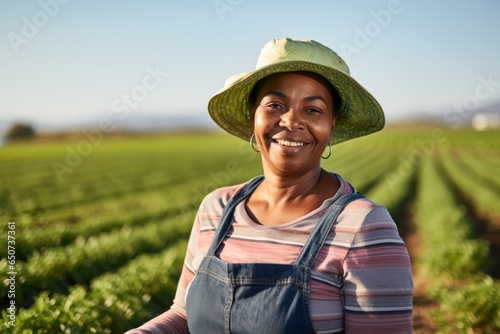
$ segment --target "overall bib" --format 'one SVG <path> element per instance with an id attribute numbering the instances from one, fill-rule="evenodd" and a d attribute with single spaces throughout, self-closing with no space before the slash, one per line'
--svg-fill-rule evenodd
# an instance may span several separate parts
<path id="1" fill-rule="evenodd" d="M 316 257 L 343 207 L 352 200 L 363 197 L 359 194 L 351 194 L 342 196 L 329 207 L 315 227 L 294 264 L 244 263 L 227 263 L 214 255 L 232 226 L 234 207 L 249 195 L 262 182 L 263 176 L 250 181 L 241 191 L 228 201 L 207 254 L 201 263 L 197 273 L 189 288 L 186 300 L 187 320 L 190 333 L 199 334 L 246 333 L 253 334 L 314 333 L 309 310 L 309 299 L 311 270 Z"/>

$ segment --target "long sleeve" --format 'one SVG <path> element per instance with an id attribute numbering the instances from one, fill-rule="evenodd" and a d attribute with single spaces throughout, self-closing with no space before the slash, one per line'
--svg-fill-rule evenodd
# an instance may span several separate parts
<path id="1" fill-rule="evenodd" d="M 396 226 L 386 209 L 380 206 L 373 208 L 368 212 L 357 230 L 343 264 L 344 270 L 344 285 L 343 292 L 345 304 L 344 308 L 345 316 L 345 333 L 412 333 L 412 301 L 413 285 L 410 259 L 406 248 L 398 233 Z M 368 201 L 359 201 L 362 210 L 362 202 L 369 203 Z"/>

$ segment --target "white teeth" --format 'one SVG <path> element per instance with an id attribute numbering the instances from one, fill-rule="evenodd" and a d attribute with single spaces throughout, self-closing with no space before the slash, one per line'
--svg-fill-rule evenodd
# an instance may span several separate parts
<path id="1" fill-rule="evenodd" d="M 293 146 L 291 147 L 299 146 L 303 146 L 304 144 L 305 143 L 297 142 L 293 142 L 282 140 L 277 140 L 277 141 L 280 145 L 287 146 Z"/>

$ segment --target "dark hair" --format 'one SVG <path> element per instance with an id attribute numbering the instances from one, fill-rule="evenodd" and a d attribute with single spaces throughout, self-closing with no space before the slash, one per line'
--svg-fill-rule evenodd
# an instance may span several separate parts
<path id="1" fill-rule="evenodd" d="M 257 102 L 257 95 L 263 80 L 265 79 L 264 77 L 264 79 L 260 79 L 254 86 L 250 92 L 248 96 L 248 103 L 251 111 L 253 109 Z"/>
<path id="2" fill-rule="evenodd" d="M 333 85 L 325 78 L 321 76 L 324 80 L 324 82 L 327 86 L 332 98 L 333 104 L 333 117 L 338 119 L 341 115 L 339 114 L 342 101 L 340 95 Z M 254 86 L 250 92 L 248 96 L 248 103 L 251 111 L 254 108 L 257 102 L 257 95 L 261 85 L 263 81 L 266 77 L 259 80 Z M 251 120 L 253 120 L 253 115 L 249 115 Z"/>

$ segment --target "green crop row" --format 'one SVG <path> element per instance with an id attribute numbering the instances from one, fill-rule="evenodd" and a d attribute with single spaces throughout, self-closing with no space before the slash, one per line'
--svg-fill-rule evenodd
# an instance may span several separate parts
<path id="1" fill-rule="evenodd" d="M 162 178 L 157 174 L 150 172 L 149 176 L 145 167 L 140 177 L 132 178 L 128 180 L 116 180 L 116 182 L 98 187 L 93 185 L 91 181 L 83 178 L 78 182 L 72 182 L 63 189 L 56 192 L 50 191 L 42 186 L 38 187 L 35 185 L 28 198 L 26 194 L 29 190 L 16 189 L 16 193 L 11 192 L 9 202 L 14 203 L 14 214 L 29 214 L 36 215 L 49 210 L 57 210 L 66 207 L 77 206 L 85 203 L 89 203 L 108 198 L 123 196 L 130 193 L 139 193 L 146 190 L 159 189 L 164 189 L 183 182 L 194 175 L 194 172 L 190 175 L 186 173 L 179 173 Z M 148 175 L 147 179 L 143 176 Z"/>
<path id="2" fill-rule="evenodd" d="M 449 140 L 451 146 L 455 147 L 461 150 L 470 152 L 470 154 L 480 154 L 486 156 L 497 156 L 500 151 L 499 131 L 486 131 L 478 132 L 470 130 L 463 130 L 461 131 L 447 131 L 446 135 Z"/>
<path id="3" fill-rule="evenodd" d="M 194 205 L 197 205 L 192 200 L 192 194 L 188 194 L 190 189 L 194 189 L 208 182 L 209 176 L 198 170 L 197 174 L 188 175 L 170 176 L 171 180 L 163 179 L 157 179 L 148 186 L 142 185 L 142 189 L 118 194 L 110 195 L 105 197 L 96 195 L 96 193 L 87 192 L 85 199 L 79 199 L 75 197 L 66 199 L 61 199 L 64 197 L 72 197 L 65 192 L 60 197 L 59 205 L 53 204 L 51 208 L 47 208 L 43 211 L 29 212 L 14 215 L 17 222 L 21 225 L 24 230 L 31 230 L 39 228 L 46 228 L 52 225 L 65 224 L 73 225 L 87 218 L 92 219 L 104 219 L 103 216 L 126 214 L 131 209 L 133 210 L 142 203 L 150 209 L 153 205 L 147 203 L 151 202 L 159 207 L 168 206 L 169 203 L 175 203 L 177 207 L 183 202 L 187 201 Z M 145 166 L 142 174 L 148 174 L 147 166 Z M 211 169 L 217 172 L 221 167 Z M 27 200 L 35 202 L 30 196 Z M 221 182 L 226 180 L 218 181 L 218 184 L 222 184 Z M 163 203 L 158 203 L 159 200 L 163 200 Z M 70 184 L 71 187 L 79 185 Z M 123 180 L 123 184 L 129 181 Z M 2 226 L 3 229 L 7 227 Z"/>
<path id="4" fill-rule="evenodd" d="M 414 204 L 414 218 L 420 232 L 424 237 L 422 238 L 423 248 L 422 260 L 420 264 L 421 268 L 425 272 L 432 276 L 444 277 L 448 280 L 468 279 L 485 269 L 488 249 L 485 243 L 473 238 L 472 234 L 473 222 L 468 218 L 466 209 L 457 203 L 453 193 L 438 172 L 434 160 L 428 160 L 423 165 L 418 178 L 417 189 L 417 197 Z"/>
<path id="5" fill-rule="evenodd" d="M 492 187 L 494 187 L 499 190 L 498 192 L 500 193 L 500 173 L 498 173 L 498 169 L 500 165 L 500 158 L 495 160 L 484 157 L 479 158 L 479 157 L 472 155 L 464 155 L 460 155 L 461 161 L 465 166 L 469 170 L 477 174 L 478 176 L 491 182 Z"/>
<path id="6" fill-rule="evenodd" d="M 203 161 L 203 166 L 209 171 L 223 169 L 224 162 L 234 158 L 247 158 L 246 154 L 239 153 L 237 145 L 230 149 L 221 136 L 208 136 L 203 140 L 196 140 L 198 146 L 192 145 L 194 138 L 185 137 L 162 139 L 150 147 L 151 142 L 147 141 L 141 145 L 130 142 L 104 144 L 82 160 L 82 163 L 72 168 L 70 173 L 64 174 L 64 180 L 60 182 L 50 166 L 53 161 L 40 154 L 23 156 L 1 153 L 2 166 L 11 165 L 2 176 L 6 181 L 0 185 L 0 210 L 15 216 L 23 213 L 36 214 L 65 207 L 77 206 L 83 203 L 111 197 L 115 197 L 132 192 L 141 192 L 152 189 L 164 189 L 188 180 L 200 174 L 200 165 L 192 163 L 193 159 Z M 210 145 L 214 145 L 218 149 L 210 151 Z M 23 163 L 30 168 L 18 168 Z"/>
<path id="7" fill-rule="evenodd" d="M 491 219 L 495 217 L 500 217 L 499 193 L 499 189 L 493 185 L 491 181 L 477 173 L 473 173 L 466 169 L 466 165 L 458 157 L 454 157 L 449 153 L 442 156 L 442 163 L 446 173 L 463 197 L 472 203 L 476 212 L 483 217 L 487 217 Z"/>
<path id="8" fill-rule="evenodd" d="M 177 186 L 171 189 L 171 194 L 159 193 L 135 194 L 129 198 L 119 198 L 112 201 L 106 201 L 102 203 L 80 206 L 79 210 L 72 210 L 62 216 L 60 211 L 58 216 L 50 218 L 46 216 L 37 222 L 42 226 L 22 224 L 22 229 L 18 232 L 21 236 L 16 243 L 16 255 L 18 261 L 22 261 L 35 251 L 57 246 L 62 246 L 72 243 L 78 238 L 85 238 L 125 226 L 131 227 L 175 216 L 183 212 L 195 209 L 197 203 L 192 203 L 192 198 Z"/>
<path id="9" fill-rule="evenodd" d="M 166 310 L 172 302 L 185 254 L 186 242 L 182 241 L 172 245 L 166 250 L 154 255 L 144 255 L 131 261 L 117 272 L 103 275 L 93 280 L 88 289 L 82 286 L 74 286 L 68 295 L 43 293 L 39 295 L 31 308 L 27 309 L 20 309 L 17 315 L 15 327 L 8 327 L 8 314 L 5 310 L 1 312 L 4 322 L 4 329 L 12 333 L 36 333 L 41 334 L 64 333 L 122 333 L 141 324 Z"/>
<path id="10" fill-rule="evenodd" d="M 354 141 L 352 142 L 347 142 L 337 146 L 332 146 L 332 155 L 328 159 L 323 161 L 324 164 L 335 169 L 339 166 L 348 166 L 352 169 L 357 169 L 357 167 L 362 166 L 364 161 L 371 161 L 377 157 L 377 151 L 374 142 L 367 142 L 363 145 Z"/>
<path id="11" fill-rule="evenodd" d="M 358 158 L 358 164 L 360 165 L 354 166 L 341 164 L 337 164 L 338 171 L 361 192 L 367 192 L 370 188 L 379 183 L 386 173 L 394 166 L 395 154 L 391 152 L 388 152 L 382 156 L 380 153 L 374 156 L 362 156 Z"/>
<path id="12" fill-rule="evenodd" d="M 372 188 L 369 191 L 366 195 L 375 202 L 385 206 L 389 211 L 395 220 L 401 213 L 404 208 L 404 206 L 413 194 L 412 185 L 413 187 L 415 181 L 417 168 L 415 167 L 409 168 L 401 162 L 395 165 L 392 169 L 388 169 L 380 178 L 379 182 Z"/>
<path id="13" fill-rule="evenodd" d="M 384 146 L 380 145 L 380 141 L 367 138 L 360 138 L 360 142 L 348 142 L 338 147 L 333 149 L 332 158 L 323 162 L 323 166 L 328 170 L 336 172 L 340 174 L 350 182 L 361 192 L 365 193 L 381 181 L 389 170 L 393 169 L 396 164 L 399 164 L 398 155 L 401 151 L 399 149 L 395 150 L 391 147 Z M 390 138 L 383 138 L 382 140 L 390 140 Z"/>
<path id="14" fill-rule="evenodd" d="M 464 207 L 461 209 L 452 192 L 439 173 L 432 159 L 427 159 L 421 168 L 417 183 L 417 197 L 414 204 L 414 221 L 421 235 L 421 246 L 422 252 L 419 256 L 418 263 L 421 272 L 432 278 L 433 284 L 429 290 L 431 297 L 439 301 L 441 307 L 433 314 L 438 325 L 441 333 L 453 332 L 470 333 L 480 328 L 485 334 L 499 329 L 500 301 L 497 297 L 500 286 L 499 281 L 491 282 L 490 278 L 484 274 L 488 264 L 488 244 L 472 235 L 473 226 Z M 486 308 L 474 317 L 470 317 L 471 311 Z M 468 296 L 467 303 L 456 305 L 456 300 L 463 299 Z M 471 291 L 481 292 L 474 295 Z"/>
<path id="15" fill-rule="evenodd" d="M 160 221 L 153 222 L 140 227 L 131 228 L 124 226 L 121 230 L 101 234 L 87 239 L 79 238 L 74 243 L 64 247 L 53 247 L 42 253 L 35 253 L 29 257 L 27 262 L 17 262 L 16 267 L 18 274 L 17 279 L 16 296 L 18 300 L 24 301 L 41 292 L 47 290 L 57 292 L 66 292 L 71 284 L 85 284 L 95 277 L 107 272 L 115 270 L 120 267 L 139 254 L 157 252 L 172 243 L 180 239 L 186 239 L 190 230 L 191 223 L 185 220 L 194 218 L 194 210 L 190 215 L 183 217 L 179 215 Z M 1 286 L 0 295 L 3 299 L 8 293 L 8 282 L 4 282 Z M 6 261 L 1 261 L 0 265 L 3 272 L 6 272 Z"/>

